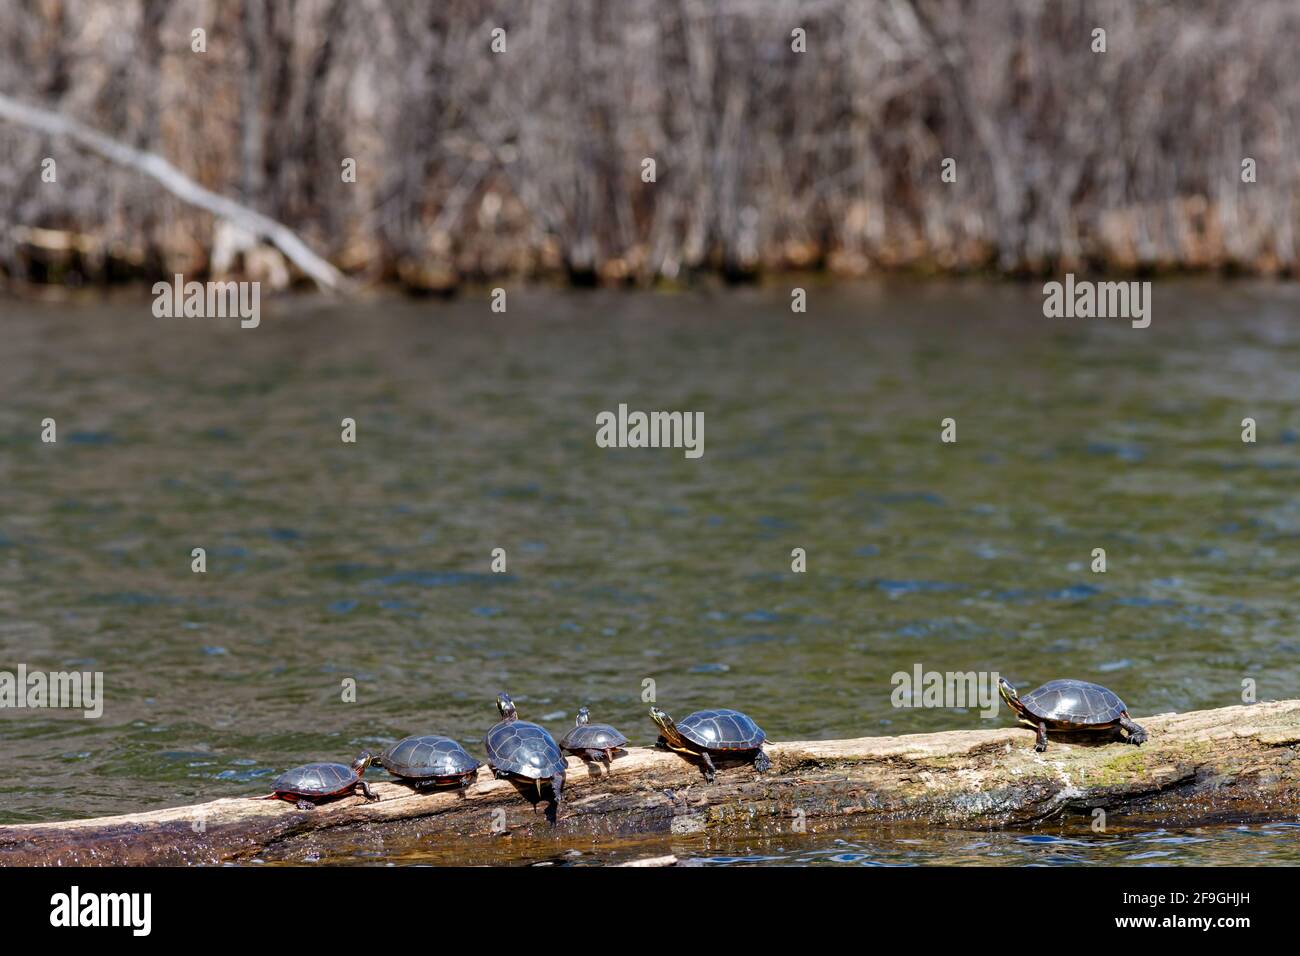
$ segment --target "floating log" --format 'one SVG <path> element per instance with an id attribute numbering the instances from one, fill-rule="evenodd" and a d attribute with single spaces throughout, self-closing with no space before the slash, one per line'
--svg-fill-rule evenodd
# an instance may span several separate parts
<path id="1" fill-rule="evenodd" d="M 957 731 L 903 736 L 767 744 L 773 768 L 760 776 L 749 765 L 721 766 L 715 785 L 706 784 L 697 766 L 672 751 L 631 747 L 607 769 L 571 757 L 562 815 L 554 824 L 511 782 L 494 780 L 485 767 L 469 791 L 418 794 L 402 784 L 381 781 L 371 784 L 381 800 L 368 803 L 358 794 L 302 811 L 286 801 L 242 798 L 106 818 L 0 827 L 0 865 L 211 864 L 259 859 L 295 862 L 320 858 L 345 847 L 383 854 L 386 842 L 434 841 L 441 850 L 500 835 L 524 835 L 533 843 L 580 837 L 597 842 L 641 834 L 743 831 L 774 834 L 910 821 L 957 828 L 1028 827 L 1067 813 L 1091 815 L 1100 807 L 1113 827 L 1129 823 L 1184 827 L 1211 823 L 1295 820 L 1300 814 L 1300 699 L 1137 719 L 1151 732 L 1147 745 L 1053 740 L 1045 754 L 1033 751 L 1033 731 L 1016 728 Z"/>

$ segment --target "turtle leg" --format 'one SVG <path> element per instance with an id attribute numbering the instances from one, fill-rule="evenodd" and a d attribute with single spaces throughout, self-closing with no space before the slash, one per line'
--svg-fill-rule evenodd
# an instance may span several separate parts
<path id="1" fill-rule="evenodd" d="M 557 773 L 551 777 L 551 783 L 553 791 L 555 816 L 554 814 L 554 819 L 558 821 L 560 814 L 562 799 L 562 795 L 565 778 L 563 773 Z"/>
<path id="2" fill-rule="evenodd" d="M 297 809 L 307 811 L 315 809 L 315 803 L 304 798 L 300 798 L 296 802 Z"/>
<path id="3" fill-rule="evenodd" d="M 754 768 L 757 773 L 763 773 L 770 769 L 771 765 L 770 759 L 761 748 L 757 750 L 754 760 Z"/>
<path id="4" fill-rule="evenodd" d="M 1035 750 L 1040 753 L 1045 751 L 1048 745 L 1047 730 L 1045 722 L 1040 721 L 1038 724 L 1036 737 Z"/>
<path id="5" fill-rule="evenodd" d="M 609 763 L 605 751 L 597 749 L 586 749 L 583 753 L 583 757 L 586 761 L 593 762 L 600 762 Z"/>
<path id="6" fill-rule="evenodd" d="M 701 751 L 700 755 L 704 766 L 704 774 L 708 783 L 713 783 L 716 777 L 716 768 L 711 757 L 707 751 Z"/>
<path id="7" fill-rule="evenodd" d="M 357 785 L 361 790 L 364 796 L 367 801 L 374 801 L 380 799 L 370 788 L 366 781 L 363 779 L 358 781 Z"/>
<path id="8" fill-rule="evenodd" d="M 1137 746 L 1147 741 L 1148 737 L 1147 731 L 1135 722 L 1125 713 L 1120 718 L 1120 725 L 1128 734 L 1127 742 Z"/>

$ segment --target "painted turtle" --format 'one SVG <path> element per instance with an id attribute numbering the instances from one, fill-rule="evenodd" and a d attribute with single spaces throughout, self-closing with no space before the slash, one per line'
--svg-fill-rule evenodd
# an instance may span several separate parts
<path id="1" fill-rule="evenodd" d="M 405 737 L 376 758 L 375 762 L 392 774 L 418 790 L 426 787 L 455 785 L 466 789 L 476 780 L 479 763 L 455 740 L 445 736 L 424 735 Z"/>
<path id="2" fill-rule="evenodd" d="M 628 743 L 627 738 L 613 727 L 606 724 L 593 724 L 589 722 L 589 709 L 585 705 L 578 711 L 575 725 L 559 742 L 559 746 L 564 750 L 586 760 L 593 761 L 603 761 L 608 767 L 613 757 L 613 752 Z"/>
<path id="3" fill-rule="evenodd" d="M 712 757 L 728 758 L 743 757 L 752 761 L 756 772 L 764 772 L 770 768 L 770 760 L 761 748 L 766 735 L 751 718 L 739 711 L 728 709 L 711 709 L 694 712 L 678 723 L 660 708 L 652 707 L 649 714 L 660 729 L 659 744 L 682 753 L 700 757 L 703 763 L 705 778 L 712 783 L 717 772 Z"/>
<path id="4" fill-rule="evenodd" d="M 519 719 L 513 702 L 508 694 L 502 693 L 497 696 L 497 705 L 502 719 L 487 732 L 484 741 L 489 766 L 498 779 L 507 779 L 534 784 L 540 798 L 542 783 L 546 779 L 551 782 L 556 814 L 558 816 L 567 766 L 564 756 L 550 733 L 539 725 Z"/>
<path id="5" fill-rule="evenodd" d="M 272 784 L 274 792 L 267 798 L 276 798 L 294 801 L 300 810 L 312 810 L 318 801 L 350 794 L 359 786 L 367 800 L 380 799 L 369 788 L 363 777 L 365 771 L 376 758 L 367 750 L 362 752 L 350 766 L 337 763 L 314 763 L 291 769 L 276 779 Z"/>
<path id="6" fill-rule="evenodd" d="M 1046 751 L 1048 730 L 1060 733 L 1097 733 L 1110 731 L 1121 740 L 1125 739 L 1120 730 L 1127 732 L 1127 742 L 1139 746 L 1149 738 L 1147 732 L 1130 718 L 1125 704 L 1115 693 L 1100 685 L 1072 679 L 1052 680 L 1022 697 L 1006 679 L 1000 677 L 998 683 L 1001 696 L 1017 715 L 1021 723 L 1036 730 L 1035 751 Z"/>

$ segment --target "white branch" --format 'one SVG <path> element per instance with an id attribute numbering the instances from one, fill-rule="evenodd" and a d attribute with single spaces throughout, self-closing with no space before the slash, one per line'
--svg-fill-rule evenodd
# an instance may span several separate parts
<path id="1" fill-rule="evenodd" d="M 0 93 L 0 118 L 54 136 L 64 137 L 114 163 L 134 169 L 152 178 L 181 200 L 224 218 L 253 234 L 274 244 L 304 273 L 324 289 L 335 291 L 348 289 L 350 281 L 330 263 L 316 254 L 287 226 L 199 185 L 160 156 L 128 146 L 76 121 L 53 112 L 24 104 Z"/>

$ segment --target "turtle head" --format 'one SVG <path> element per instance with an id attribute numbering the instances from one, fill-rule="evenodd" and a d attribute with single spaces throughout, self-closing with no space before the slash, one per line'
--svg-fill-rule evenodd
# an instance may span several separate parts
<path id="1" fill-rule="evenodd" d="M 1004 678 L 998 677 L 998 684 L 999 693 L 1009 706 L 1018 711 L 1023 707 L 1019 699 L 1017 690 L 1011 683 Z"/>
<path id="2" fill-rule="evenodd" d="M 658 707 L 652 706 L 650 710 L 650 715 L 655 724 L 663 731 L 667 734 L 674 735 L 676 734 L 675 724 L 672 718 L 664 711 Z"/>
<path id="3" fill-rule="evenodd" d="M 366 769 L 372 765 L 377 760 L 377 756 L 371 751 L 367 749 L 362 751 L 352 763 L 352 769 L 359 775 L 363 775 Z"/>
<path id="4" fill-rule="evenodd" d="M 496 703 L 502 719 L 506 721 L 517 719 L 517 712 L 512 699 L 507 693 L 502 692 L 498 694 Z"/>
<path id="5" fill-rule="evenodd" d="M 578 711 L 576 719 L 576 726 L 582 726 L 589 723 L 589 707 L 583 706 Z"/>

